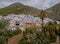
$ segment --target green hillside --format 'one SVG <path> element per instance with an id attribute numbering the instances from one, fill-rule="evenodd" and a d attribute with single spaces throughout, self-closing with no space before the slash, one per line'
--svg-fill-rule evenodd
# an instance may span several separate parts
<path id="1" fill-rule="evenodd" d="M 20 3 L 15 3 L 7 7 L 0 9 L 0 15 L 4 15 L 3 16 L 13 13 L 11 14 L 18 14 L 22 13 L 27 14 L 31 14 L 37 16 L 38 15 L 40 10 L 37 9 L 29 6 L 24 5 Z"/>

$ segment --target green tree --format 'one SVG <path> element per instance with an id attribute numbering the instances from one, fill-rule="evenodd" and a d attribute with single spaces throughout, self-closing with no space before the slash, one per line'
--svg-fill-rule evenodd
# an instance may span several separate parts
<path id="1" fill-rule="evenodd" d="M 9 20 L 1 19 L 0 22 L 0 29 L 5 29 L 9 22 L 7 21 Z"/>
<path id="2" fill-rule="evenodd" d="M 47 35 L 51 43 L 52 42 L 56 42 L 56 38 L 57 36 L 55 32 L 56 31 L 56 27 L 54 23 L 52 22 L 50 22 L 46 25 L 48 26 L 43 27 L 45 28 L 44 32 L 46 35 L 46 37 Z"/>
<path id="3" fill-rule="evenodd" d="M 48 12 L 44 11 L 46 10 L 41 10 L 39 16 L 42 20 L 42 29 L 43 27 L 44 22 L 43 21 L 46 16 L 47 18 Z"/>

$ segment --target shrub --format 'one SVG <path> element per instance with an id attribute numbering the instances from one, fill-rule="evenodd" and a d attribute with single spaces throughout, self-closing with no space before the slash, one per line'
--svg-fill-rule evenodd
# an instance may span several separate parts
<path id="1" fill-rule="evenodd" d="M 59 37 L 60 35 L 60 24 L 56 26 L 58 27 L 55 28 L 57 28 L 55 32 Z"/>
<path id="2" fill-rule="evenodd" d="M 49 38 L 50 42 L 56 42 L 57 36 L 55 32 L 56 32 L 56 27 L 53 23 L 49 22 L 47 25 L 49 26 L 45 26 L 43 30 L 45 35 Z"/>
<path id="3" fill-rule="evenodd" d="M 16 35 L 22 32 L 21 31 L 20 29 L 16 29 L 15 31 L 14 29 L 14 35 Z"/>
<path id="4" fill-rule="evenodd" d="M 16 29 L 16 30 L 11 31 L 13 30 L 7 30 L 7 35 L 9 38 L 22 32 L 21 31 L 20 29 Z"/>
<path id="5" fill-rule="evenodd" d="M 10 20 L 1 19 L 0 22 L 0 29 L 5 29 L 6 27 L 9 23 L 8 21 Z"/>
<path id="6" fill-rule="evenodd" d="M 2 36 L 0 36 L 0 44 L 7 44 L 6 38 Z"/>
<path id="7" fill-rule="evenodd" d="M 14 36 L 14 32 L 11 30 L 7 30 L 8 39 L 9 38 L 11 37 Z"/>

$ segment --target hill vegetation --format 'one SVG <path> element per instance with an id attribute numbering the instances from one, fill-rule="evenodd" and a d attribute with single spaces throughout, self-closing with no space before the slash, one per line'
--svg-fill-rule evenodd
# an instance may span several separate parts
<path id="1" fill-rule="evenodd" d="M 21 14 L 22 13 L 27 14 L 31 14 L 37 16 L 39 14 L 40 10 L 37 9 L 29 6 L 24 5 L 20 3 L 15 3 L 7 7 L 0 9 L 0 15 L 4 15 L 3 16 L 10 14 Z"/>

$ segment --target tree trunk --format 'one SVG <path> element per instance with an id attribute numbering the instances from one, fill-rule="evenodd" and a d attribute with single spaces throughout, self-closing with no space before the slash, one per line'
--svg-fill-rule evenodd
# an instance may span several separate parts
<path id="1" fill-rule="evenodd" d="M 42 29 L 44 25 L 43 24 L 44 24 L 43 19 L 42 17 L 42 27 Z"/>

